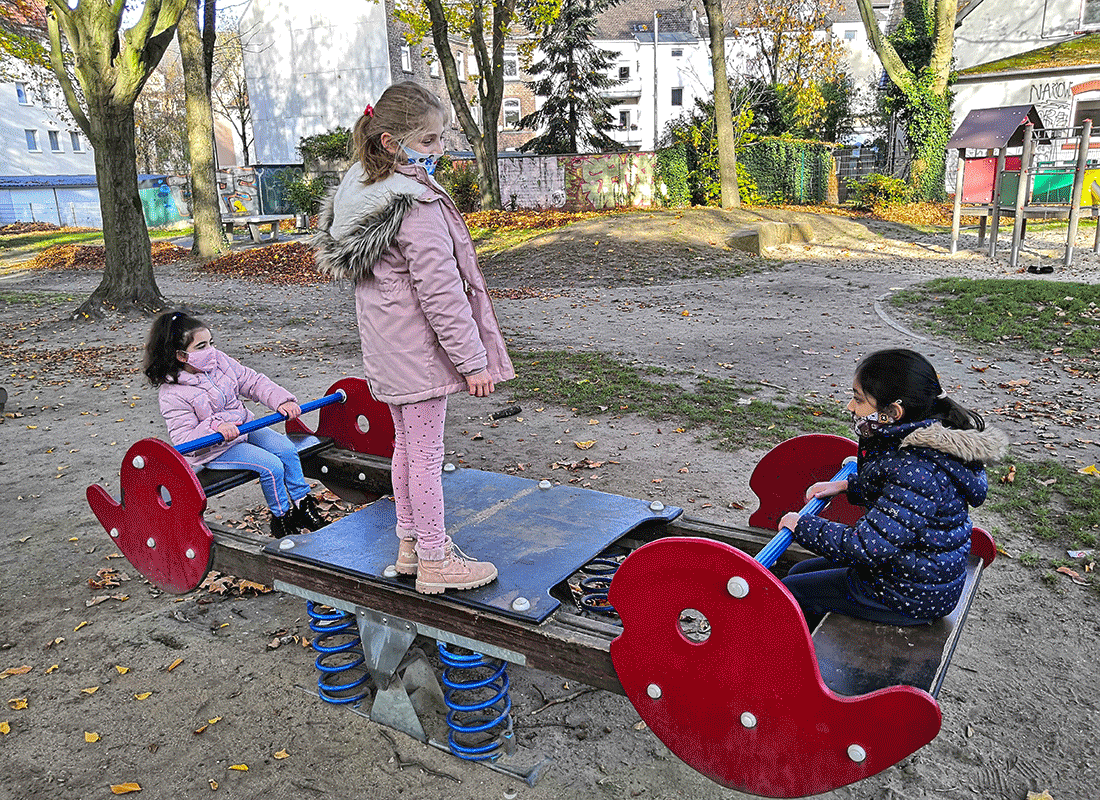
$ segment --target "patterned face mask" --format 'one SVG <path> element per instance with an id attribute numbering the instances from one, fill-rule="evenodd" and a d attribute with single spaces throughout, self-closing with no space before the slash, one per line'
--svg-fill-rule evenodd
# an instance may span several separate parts
<path id="1" fill-rule="evenodd" d="M 440 155 L 436 154 L 425 154 L 403 145 L 403 149 L 408 159 L 408 163 L 424 167 L 427 173 L 430 175 L 434 174 Z"/>
<path id="2" fill-rule="evenodd" d="M 885 412 L 877 412 L 864 416 L 859 416 L 853 413 L 852 415 L 853 427 L 858 436 L 865 437 L 874 435 L 886 428 L 894 424 L 895 420 Z"/>

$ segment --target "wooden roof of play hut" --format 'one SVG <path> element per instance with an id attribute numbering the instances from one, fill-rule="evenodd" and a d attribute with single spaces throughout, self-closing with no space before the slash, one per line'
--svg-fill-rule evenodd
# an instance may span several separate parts
<path id="1" fill-rule="evenodd" d="M 998 150 L 1005 147 L 1017 147 L 1022 145 L 1024 125 L 1029 122 L 1038 129 L 1044 127 L 1040 116 L 1034 104 L 972 110 L 958 127 L 947 144 L 947 150 L 955 149 Z"/>

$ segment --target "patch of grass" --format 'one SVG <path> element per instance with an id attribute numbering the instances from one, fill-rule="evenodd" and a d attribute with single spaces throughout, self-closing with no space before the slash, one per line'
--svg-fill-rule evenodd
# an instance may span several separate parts
<path id="1" fill-rule="evenodd" d="M 102 231 L 97 229 L 85 229 L 77 228 L 42 231 L 5 235 L 0 235 L 0 248 L 32 247 L 43 250 L 56 245 L 71 244 L 102 244 Z M 152 240 L 181 237 L 193 235 L 193 227 L 179 229 L 149 229 L 149 235 Z"/>
<path id="2" fill-rule="evenodd" d="M 930 329 L 956 339 L 965 338 L 980 344 L 1008 344 L 1046 352 L 1060 348 L 1069 356 L 1094 356 L 1100 354 L 1100 286 L 1075 283 L 987 279 L 942 278 L 923 284 L 917 288 L 897 292 L 890 300 L 894 306 L 916 313 Z"/>
<path id="3" fill-rule="evenodd" d="M 1053 460 L 1037 462 L 1017 462 L 1015 478 L 1011 485 L 1000 482 L 1010 468 L 1006 465 L 989 470 L 990 487 L 988 501 L 991 510 L 1014 520 L 1014 528 L 1025 536 L 1057 544 L 1061 549 L 1095 548 L 1100 532 L 1100 480 L 1093 476 L 1081 474 Z"/>
<path id="4" fill-rule="evenodd" d="M 44 306 L 53 306 L 64 305 L 77 301 L 74 296 L 60 293 L 21 291 L 1 291 L 0 296 L 0 303 L 5 303 L 13 305 L 29 305 L 36 308 Z"/>
<path id="5" fill-rule="evenodd" d="M 479 258 L 490 256 L 517 246 L 529 240 L 546 233 L 546 229 L 518 229 L 498 230 L 491 228 L 481 228 L 473 227 L 469 229 Z"/>
<path id="6" fill-rule="evenodd" d="M 637 414 L 657 420 L 668 420 L 684 429 L 710 427 L 709 437 L 720 449 L 734 450 L 745 446 L 774 443 L 801 433 L 824 432 L 844 435 L 848 431 L 838 406 L 812 403 L 799 399 L 784 407 L 757 399 L 752 388 L 733 380 L 701 377 L 692 373 L 683 374 L 689 388 L 678 382 L 648 380 L 644 375 L 668 374 L 663 370 L 624 364 L 603 353 L 559 351 L 513 350 L 511 354 L 520 377 L 507 385 L 517 399 L 534 399 L 571 408 L 579 414 L 589 415 L 605 411 L 618 414 Z"/>

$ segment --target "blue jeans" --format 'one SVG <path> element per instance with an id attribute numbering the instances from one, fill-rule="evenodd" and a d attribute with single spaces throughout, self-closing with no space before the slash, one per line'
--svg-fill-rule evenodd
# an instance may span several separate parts
<path id="1" fill-rule="evenodd" d="M 205 465 L 209 469 L 246 469 L 257 473 L 268 506 L 276 516 L 284 516 L 303 498 L 309 493 L 309 487 L 305 480 L 299 456 L 293 442 L 288 437 L 269 428 L 261 428 L 248 433 L 248 440 L 232 444 L 229 449 Z"/>
<path id="2" fill-rule="evenodd" d="M 912 618 L 898 612 L 862 594 L 851 585 L 848 578 L 850 569 L 822 557 L 806 559 L 794 565 L 783 580 L 784 584 L 798 602 L 808 621 L 813 623 L 810 630 L 825 613 L 834 612 L 882 624 L 905 626 L 928 624 L 934 620 Z"/>

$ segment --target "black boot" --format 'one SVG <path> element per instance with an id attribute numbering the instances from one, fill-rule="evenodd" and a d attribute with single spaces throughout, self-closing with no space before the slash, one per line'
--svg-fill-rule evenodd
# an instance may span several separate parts
<path id="1" fill-rule="evenodd" d="M 300 532 L 296 517 L 296 510 L 293 509 L 282 516 L 272 514 L 271 523 L 271 535 L 275 538 L 282 538 L 286 536 L 298 535 Z"/>
<path id="2" fill-rule="evenodd" d="M 293 519 L 296 525 L 304 530 L 315 531 L 329 524 L 328 520 L 321 514 L 316 500 L 313 495 L 307 495 L 299 501 L 298 507 L 293 511 Z"/>

